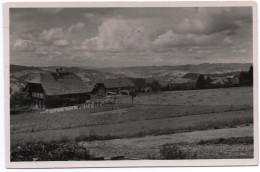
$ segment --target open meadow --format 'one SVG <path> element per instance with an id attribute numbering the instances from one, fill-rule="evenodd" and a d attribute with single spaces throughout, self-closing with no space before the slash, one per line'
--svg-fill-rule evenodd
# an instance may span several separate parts
<path id="1" fill-rule="evenodd" d="M 179 150 L 183 155 L 181 159 L 206 158 L 223 158 L 220 154 L 227 158 L 252 158 L 253 154 L 253 91 L 252 87 L 238 87 L 234 88 L 229 88 L 198 90 L 164 92 L 160 92 L 156 94 L 140 94 L 135 97 L 134 106 L 124 106 L 131 103 L 131 96 L 122 96 L 117 98 L 117 103 L 113 109 L 108 106 L 61 112 L 49 114 L 41 114 L 38 112 L 30 112 L 11 116 L 11 144 L 12 150 L 16 150 L 20 145 L 29 145 L 37 142 L 52 143 L 66 142 L 67 143 L 75 143 L 90 152 L 92 156 L 108 159 L 116 156 L 125 159 L 177 159 L 171 155 L 173 151 Z M 192 147 L 197 148 L 190 151 Z"/>

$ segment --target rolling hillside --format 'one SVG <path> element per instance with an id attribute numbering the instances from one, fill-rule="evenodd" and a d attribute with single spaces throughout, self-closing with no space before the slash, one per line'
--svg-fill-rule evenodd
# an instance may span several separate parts
<path id="1" fill-rule="evenodd" d="M 168 66 L 146 66 L 130 67 L 122 68 L 124 67 L 104 68 L 92 68 L 94 69 L 79 67 L 63 67 L 65 71 L 73 72 L 78 76 L 88 85 L 93 86 L 97 82 L 101 81 L 108 78 L 117 78 L 121 77 L 132 78 L 144 78 L 148 81 L 156 80 L 165 81 L 174 81 L 175 83 L 179 83 L 188 82 L 192 80 L 196 80 L 196 76 L 199 74 L 204 74 L 212 76 L 231 75 L 236 74 L 242 70 L 247 71 L 251 64 L 249 63 L 242 64 L 240 63 L 232 63 L 226 64 L 220 63 L 212 64 L 204 63 L 197 65 L 190 65 Z M 28 81 L 42 73 L 50 71 L 55 71 L 56 68 L 60 68 L 59 66 L 45 67 L 35 67 L 14 65 L 10 65 L 10 83 L 12 92 L 16 92 L 23 88 Z"/>

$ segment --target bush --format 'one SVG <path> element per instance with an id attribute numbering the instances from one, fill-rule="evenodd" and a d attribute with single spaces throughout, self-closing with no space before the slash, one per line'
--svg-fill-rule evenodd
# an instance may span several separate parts
<path id="1" fill-rule="evenodd" d="M 196 159 L 197 156 L 195 151 L 195 153 L 192 153 L 192 151 L 188 149 L 189 150 L 184 150 L 181 146 L 173 144 L 166 144 L 164 145 L 163 145 L 160 151 L 160 153 L 163 159 Z"/>
<path id="2" fill-rule="evenodd" d="M 24 145 L 21 145 L 11 149 L 11 161 L 58 161 L 79 160 L 91 160 L 95 158 L 93 156 L 89 154 L 89 152 L 75 143 L 68 143 L 64 142 L 60 143 L 52 142 L 50 143 L 37 142 L 33 143 L 29 143 Z"/>

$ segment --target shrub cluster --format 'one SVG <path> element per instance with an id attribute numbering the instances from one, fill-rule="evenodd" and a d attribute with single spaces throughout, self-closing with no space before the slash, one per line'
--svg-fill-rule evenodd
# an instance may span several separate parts
<path id="1" fill-rule="evenodd" d="M 29 143 L 24 145 L 20 145 L 16 147 L 11 149 L 11 161 L 58 161 L 79 160 L 92 160 L 95 158 L 91 155 L 90 155 L 88 151 L 74 143 L 74 142 L 65 143 L 67 142 L 59 143 L 51 142 L 53 143 L 34 142 L 36 143 Z"/>
<path id="2" fill-rule="evenodd" d="M 194 152 L 192 153 L 190 149 L 186 149 L 186 150 L 180 146 L 179 145 L 171 144 L 167 144 L 163 145 L 160 151 L 160 153 L 163 159 L 196 159 L 197 155 L 196 152 Z"/>

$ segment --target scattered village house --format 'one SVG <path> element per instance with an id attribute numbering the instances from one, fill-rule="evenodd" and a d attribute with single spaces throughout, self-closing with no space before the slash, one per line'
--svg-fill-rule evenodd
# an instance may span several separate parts
<path id="1" fill-rule="evenodd" d="M 131 80 L 123 78 L 120 78 L 116 79 L 106 79 L 102 82 L 97 83 L 94 87 L 92 93 L 96 95 L 103 96 L 109 95 L 124 94 L 129 95 L 130 91 L 135 91 L 135 85 Z"/>
<path id="2" fill-rule="evenodd" d="M 62 68 L 56 70 L 56 72 L 52 72 L 42 73 L 37 77 L 28 82 L 24 90 L 25 91 L 29 92 L 30 98 L 31 98 L 33 107 L 41 109 L 59 107 L 67 106 L 71 106 L 77 104 L 83 103 L 87 100 L 90 99 L 91 89 L 85 85 L 85 83 L 77 76 L 73 73 L 69 72 L 64 72 Z"/>
<path id="3" fill-rule="evenodd" d="M 239 85 L 239 81 L 238 76 L 234 75 L 235 76 L 231 76 L 223 77 L 215 79 L 213 77 L 213 81 L 210 83 L 216 85 L 220 87 L 224 87 L 237 86 Z"/>

